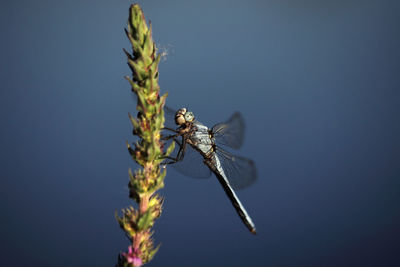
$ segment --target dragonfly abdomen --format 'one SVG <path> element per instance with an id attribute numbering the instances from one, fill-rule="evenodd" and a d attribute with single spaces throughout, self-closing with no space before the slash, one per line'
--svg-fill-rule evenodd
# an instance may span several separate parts
<path id="1" fill-rule="evenodd" d="M 235 209 L 241 219 L 251 233 L 256 234 L 256 230 L 255 225 L 237 196 L 230 184 L 218 158 L 214 153 L 211 158 L 205 159 L 205 162 L 207 165 L 216 176 Z"/>

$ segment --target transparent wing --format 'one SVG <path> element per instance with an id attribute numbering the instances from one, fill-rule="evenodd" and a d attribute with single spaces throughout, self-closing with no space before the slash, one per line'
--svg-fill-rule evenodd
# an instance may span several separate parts
<path id="1" fill-rule="evenodd" d="M 174 129 L 178 128 L 178 127 L 175 122 L 175 114 L 177 110 L 172 109 L 171 107 L 165 106 L 164 107 L 164 114 L 165 118 L 164 127 L 167 128 Z"/>
<path id="2" fill-rule="evenodd" d="M 185 152 L 183 160 L 170 165 L 183 175 L 195 178 L 208 178 L 211 176 L 211 172 L 209 168 L 204 164 L 204 160 L 201 154 L 197 151 L 190 145 L 186 144 Z M 172 153 L 172 157 L 176 157 L 179 150 L 179 145 L 176 145 L 175 151 Z"/>
<path id="3" fill-rule="evenodd" d="M 220 148 L 217 148 L 216 153 L 221 163 L 223 169 L 233 189 L 237 190 L 242 189 L 249 186 L 255 182 L 257 178 L 257 171 L 254 162 L 250 159 L 244 157 L 233 155 L 224 150 Z"/>
<path id="4" fill-rule="evenodd" d="M 243 144 L 244 136 L 245 123 L 243 118 L 239 112 L 235 112 L 226 122 L 219 123 L 212 127 L 212 131 L 217 144 L 227 146 L 235 149 L 239 149 Z"/>

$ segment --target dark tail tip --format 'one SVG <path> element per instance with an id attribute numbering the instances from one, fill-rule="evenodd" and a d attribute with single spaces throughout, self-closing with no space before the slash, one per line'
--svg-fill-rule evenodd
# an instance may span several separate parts
<path id="1" fill-rule="evenodd" d="M 250 230 L 252 234 L 256 235 L 257 233 L 255 228 L 254 228 Z"/>

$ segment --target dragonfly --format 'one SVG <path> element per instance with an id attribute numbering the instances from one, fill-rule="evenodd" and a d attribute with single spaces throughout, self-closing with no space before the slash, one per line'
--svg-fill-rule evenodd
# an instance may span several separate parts
<path id="1" fill-rule="evenodd" d="M 234 113 L 227 121 L 216 124 L 211 129 L 195 119 L 193 112 L 189 111 L 185 108 L 178 109 L 177 111 L 169 107 L 164 107 L 166 120 L 164 129 L 173 132 L 169 135 L 163 136 L 163 140 L 173 140 L 177 145 L 178 149 L 173 155 L 166 157 L 169 161 L 164 164 L 171 164 L 176 170 L 185 175 L 197 178 L 206 178 L 210 177 L 212 172 L 215 175 L 242 221 L 251 233 L 256 234 L 256 228 L 251 218 L 237 196 L 234 190 L 238 190 L 246 187 L 254 183 L 257 177 L 257 172 L 254 162 L 250 159 L 240 156 L 232 155 L 221 147 L 226 147 L 238 149 L 242 146 L 244 137 L 244 122 L 243 118 L 239 112 Z"/>

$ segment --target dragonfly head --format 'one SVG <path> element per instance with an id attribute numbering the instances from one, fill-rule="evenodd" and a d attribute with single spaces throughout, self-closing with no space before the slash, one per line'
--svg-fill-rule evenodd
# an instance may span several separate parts
<path id="1" fill-rule="evenodd" d="M 188 112 L 186 108 L 182 108 L 178 110 L 175 115 L 175 123 L 178 125 L 182 125 L 189 122 L 193 122 L 195 117 L 194 116 L 193 112 L 189 111 Z"/>

